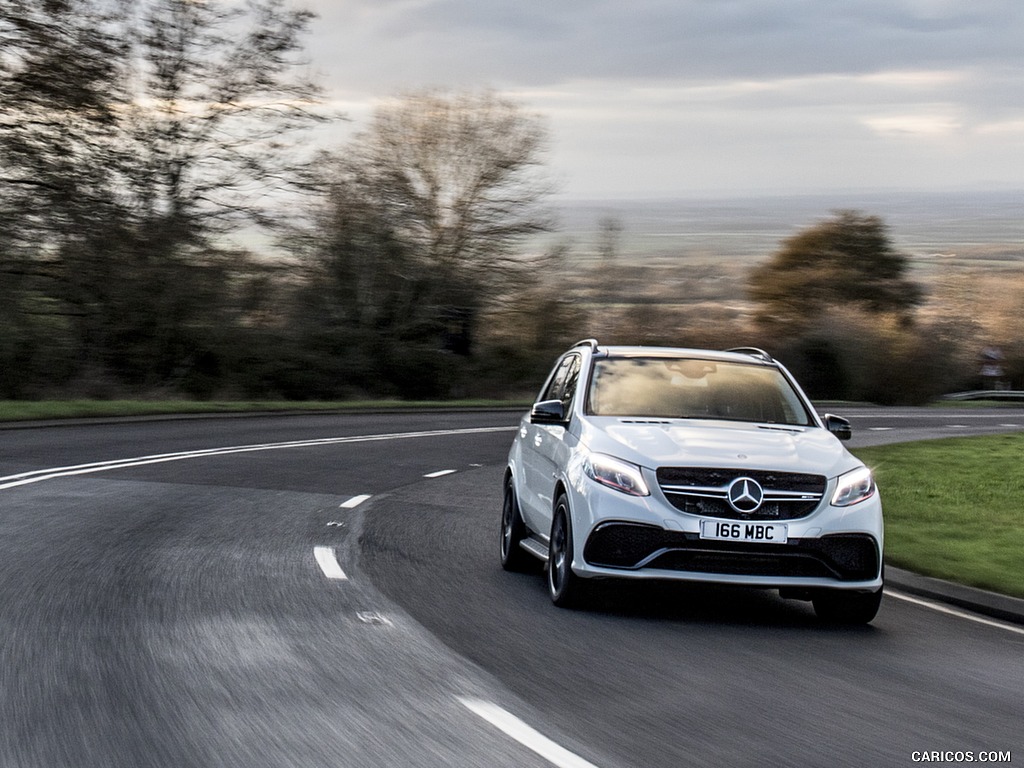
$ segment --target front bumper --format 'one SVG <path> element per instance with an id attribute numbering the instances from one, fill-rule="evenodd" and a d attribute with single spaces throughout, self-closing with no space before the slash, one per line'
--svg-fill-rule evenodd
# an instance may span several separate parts
<path id="1" fill-rule="evenodd" d="M 769 588 L 826 588 L 873 591 L 882 586 L 883 527 L 881 503 L 877 495 L 852 507 L 836 508 L 829 504 L 836 482 L 831 480 L 816 511 L 799 519 L 786 520 L 790 534 L 785 544 L 705 540 L 700 537 L 700 524 L 707 516 L 689 514 L 673 506 L 654 481 L 650 483 L 652 494 L 645 497 L 633 497 L 602 488 L 585 478 L 568 486 L 574 526 L 574 573 L 585 578 L 659 579 L 742 585 Z"/>
<path id="2" fill-rule="evenodd" d="M 834 580 L 842 582 L 871 582 L 879 575 L 881 561 L 878 544 L 869 534 L 845 533 L 801 540 L 791 540 L 785 544 L 760 544 L 701 540 L 697 534 L 665 530 L 656 526 L 626 522 L 606 522 L 597 526 L 588 537 L 582 556 L 588 566 L 619 571 L 638 571 L 642 569 L 692 573 L 694 578 L 724 576 L 770 579 L 788 578 Z"/>

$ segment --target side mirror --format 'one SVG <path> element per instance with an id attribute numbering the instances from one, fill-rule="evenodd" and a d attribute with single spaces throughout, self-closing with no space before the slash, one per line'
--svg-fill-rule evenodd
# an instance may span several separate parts
<path id="1" fill-rule="evenodd" d="M 826 428 L 839 439 L 845 441 L 851 439 L 852 435 L 852 428 L 850 423 L 847 419 L 830 414 L 825 414 L 824 419 L 824 423 Z"/>
<path id="2" fill-rule="evenodd" d="M 565 425 L 567 421 L 564 404 L 559 400 L 551 400 L 535 403 L 531 411 L 530 418 L 531 423 L 537 424 L 558 425 Z"/>

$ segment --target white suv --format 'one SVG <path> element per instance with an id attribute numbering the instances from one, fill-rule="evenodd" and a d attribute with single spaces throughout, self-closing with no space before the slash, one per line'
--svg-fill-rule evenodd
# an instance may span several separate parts
<path id="1" fill-rule="evenodd" d="M 602 346 L 592 339 L 575 344 L 555 365 L 530 413 L 524 417 L 510 451 L 504 486 L 500 555 L 505 570 L 521 570 L 536 557 L 544 563 L 550 599 L 559 606 L 575 605 L 594 579 L 615 578 L 682 580 L 777 588 L 784 597 L 812 600 L 818 616 L 829 621 L 864 623 L 873 620 L 882 598 L 883 509 L 870 471 L 839 443 L 851 434 L 849 422 L 833 415 L 820 418 L 786 368 L 759 349 L 745 348 L 726 352 L 675 348 Z"/>

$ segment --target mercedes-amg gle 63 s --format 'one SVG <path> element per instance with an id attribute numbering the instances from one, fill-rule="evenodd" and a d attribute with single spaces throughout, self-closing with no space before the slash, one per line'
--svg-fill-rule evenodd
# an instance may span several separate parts
<path id="1" fill-rule="evenodd" d="M 820 619 L 863 624 L 876 616 L 883 590 L 883 530 L 881 501 L 870 471 L 839 442 L 850 437 L 850 422 L 832 415 L 819 416 L 789 372 L 762 350 L 744 348 L 725 352 L 674 348 L 603 346 L 586 339 L 559 358 L 530 413 L 523 418 L 509 454 L 501 524 L 500 558 L 506 570 L 521 570 L 535 558 L 543 561 L 551 601 L 560 606 L 572 605 L 601 578 L 680 580 L 778 589 L 783 596 L 811 600 Z"/>

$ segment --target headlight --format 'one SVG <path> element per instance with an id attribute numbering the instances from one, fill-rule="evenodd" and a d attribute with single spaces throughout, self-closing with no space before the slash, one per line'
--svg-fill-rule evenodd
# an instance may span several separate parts
<path id="1" fill-rule="evenodd" d="M 624 461 L 608 456 L 600 454 L 592 454 L 585 459 L 583 466 L 584 473 L 593 480 L 608 487 L 626 494 L 636 496 L 648 496 L 650 492 L 639 467 Z"/>
<path id="2" fill-rule="evenodd" d="M 839 476 L 837 487 L 831 501 L 832 506 L 844 507 L 856 504 L 873 496 L 876 488 L 871 471 L 866 466 Z"/>

